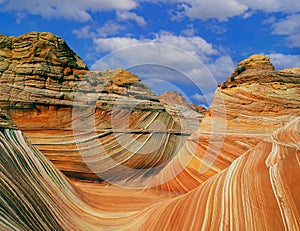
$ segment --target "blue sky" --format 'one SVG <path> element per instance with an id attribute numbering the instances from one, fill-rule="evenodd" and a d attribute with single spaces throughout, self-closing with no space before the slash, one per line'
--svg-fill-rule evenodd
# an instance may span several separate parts
<path id="1" fill-rule="evenodd" d="M 83 59 L 90 69 L 97 70 L 108 68 L 124 67 L 137 74 L 158 93 L 168 90 L 175 89 L 185 95 L 188 100 L 198 104 L 207 104 L 211 101 L 217 84 L 226 80 L 238 62 L 255 53 L 261 53 L 269 56 L 276 69 L 300 66 L 300 0 L 226 0 L 159 0 L 155 1 L 143 0 L 51 0 L 0 0 L 0 33 L 7 35 L 19 35 L 31 31 L 49 31 L 65 39 L 71 48 Z"/>

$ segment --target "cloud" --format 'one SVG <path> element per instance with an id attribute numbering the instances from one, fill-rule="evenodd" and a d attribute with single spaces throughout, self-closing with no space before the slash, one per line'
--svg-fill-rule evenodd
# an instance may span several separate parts
<path id="1" fill-rule="evenodd" d="M 208 94 L 202 95 L 201 95 L 197 93 L 191 96 L 191 98 L 195 99 L 199 104 L 210 105 L 214 98 L 214 93 L 210 92 Z"/>
<path id="2" fill-rule="evenodd" d="M 213 21 L 209 23 L 206 27 L 206 29 L 207 29 L 213 32 L 214 33 L 218 34 L 222 34 L 226 32 L 227 31 L 226 27 L 219 25 L 221 24 L 214 21 L 216 20 L 213 20 Z"/>
<path id="3" fill-rule="evenodd" d="M 234 0 L 229 0 L 225 1 L 221 0 L 212 1 L 208 0 L 188 0 L 187 2 L 182 5 L 184 10 L 185 15 L 193 19 L 202 19 L 207 20 L 205 19 L 215 18 L 221 21 L 224 21 L 231 17 L 243 14 L 249 8 L 244 4 Z"/>
<path id="4" fill-rule="evenodd" d="M 284 1 L 280 0 L 227 0 L 229 1 L 217 0 L 213 1 L 209 0 L 161 0 L 155 2 L 158 4 L 162 2 L 170 4 L 176 4 L 176 7 L 172 9 L 171 20 L 181 20 L 185 15 L 191 19 L 199 19 L 203 20 L 212 19 L 217 19 L 220 21 L 225 21 L 232 17 L 237 16 L 243 16 L 243 18 L 247 18 L 252 16 L 256 11 L 262 11 L 267 13 L 278 12 L 286 13 L 291 14 L 296 13 L 300 11 L 300 1 L 294 0 L 288 0 Z M 153 3 L 153 1 L 147 0 L 139 0 L 136 2 L 149 2 Z"/>
<path id="5" fill-rule="evenodd" d="M 293 47 L 300 47 L 300 32 L 299 34 L 300 28 L 300 14 L 295 14 L 293 15 L 287 16 L 286 18 L 278 22 L 273 22 L 272 27 L 273 31 L 272 32 L 273 34 L 287 36 L 287 38 L 290 42 L 290 46 Z"/>
<path id="6" fill-rule="evenodd" d="M 108 21 L 101 27 L 97 29 L 97 35 L 101 37 L 105 37 L 118 34 L 121 31 L 123 31 L 127 29 L 124 26 L 120 25 L 113 21 Z"/>
<path id="7" fill-rule="evenodd" d="M 113 21 L 107 21 L 103 26 L 93 30 L 93 32 L 89 25 L 86 25 L 79 29 L 75 29 L 71 32 L 79 38 L 93 38 L 91 39 L 102 37 L 106 37 L 118 34 L 121 31 L 127 30 L 125 29 L 127 28 Z"/>
<path id="8" fill-rule="evenodd" d="M 103 38 L 96 39 L 94 40 L 97 50 L 100 51 L 110 52 L 119 49 L 138 44 L 145 43 L 158 43 L 172 45 L 191 53 L 196 56 L 201 57 L 203 61 L 207 55 L 217 55 L 220 53 L 215 49 L 212 44 L 207 42 L 202 38 L 198 36 L 188 37 L 171 35 L 173 34 L 161 32 L 160 34 L 156 34 L 156 37 L 153 39 L 139 39 L 123 37 Z"/>
<path id="9" fill-rule="evenodd" d="M 270 17 L 262 21 L 263 24 L 272 24 L 276 22 L 276 18 L 273 16 Z"/>
<path id="10" fill-rule="evenodd" d="M 263 11 L 268 13 L 275 12 L 295 13 L 299 11 L 300 11 L 300 3 L 299 1 L 291 0 L 284 0 L 286 1 L 278 0 L 263 0 L 265 1 L 257 0 L 240 0 L 241 3 L 246 5 L 253 10 L 258 10 Z"/>
<path id="11" fill-rule="evenodd" d="M 231 57 L 228 55 L 223 55 L 216 59 L 214 62 L 207 64 L 207 67 L 216 79 L 218 83 L 225 81 L 233 71 L 236 65 L 233 61 Z"/>
<path id="12" fill-rule="evenodd" d="M 142 41 L 139 40 L 134 38 L 120 37 L 114 37 L 110 38 L 102 38 L 94 39 L 94 43 L 95 45 L 96 51 L 101 52 L 112 52 L 121 49 L 121 48 L 130 47 L 137 44 L 140 44 Z"/>
<path id="13" fill-rule="evenodd" d="M 43 0 L 28 0 L 24 1 L 14 0 L 1 0 L 0 2 L 1 8 L 5 11 L 14 11 L 28 14 L 39 15 L 46 18 L 62 18 L 75 21 L 86 22 L 92 20 L 92 13 L 100 11 L 106 11 L 115 10 L 119 12 L 119 20 L 131 20 L 135 21 L 141 26 L 145 26 L 146 22 L 144 18 L 130 11 L 131 10 L 135 9 L 144 2 L 149 2 L 152 4 L 159 4 L 163 2 L 169 5 L 172 12 L 171 18 L 174 20 L 181 20 L 184 15 L 192 19 L 200 19 L 204 20 L 213 18 L 222 21 L 226 21 L 228 18 L 241 15 L 247 17 L 257 10 L 269 13 L 274 12 L 281 12 L 291 14 L 296 13 L 300 11 L 300 1 L 294 0 L 288 0 L 284 1 L 280 0 L 267 0 L 263 1 L 259 0 L 226 0 L 228 1 L 218 0 L 214 1 L 208 0 L 160 0 L 158 1 L 142 0 L 65 0 L 66 1 L 56 0 L 49 1 Z"/>
<path id="14" fill-rule="evenodd" d="M 300 55 L 286 55 L 278 53 L 274 53 L 272 54 L 267 54 L 267 55 L 270 59 L 271 63 L 277 68 L 275 69 L 283 69 L 287 68 L 300 67 Z"/>
<path id="15" fill-rule="evenodd" d="M 198 36 L 188 37 L 181 36 L 177 36 L 163 32 L 155 35 L 157 36 L 153 39 L 140 39 L 123 37 L 101 38 L 95 39 L 94 42 L 97 52 L 112 52 L 124 48 L 147 43 L 152 43 L 154 51 L 149 50 L 147 55 L 144 59 L 148 59 L 149 55 L 154 58 L 154 61 L 158 59 L 163 60 L 168 60 L 179 65 L 187 62 L 191 59 L 184 60 L 185 56 L 184 53 L 188 51 L 190 57 L 192 55 L 200 60 L 205 63 L 209 61 L 210 56 L 219 55 L 219 51 L 214 48 L 212 44 L 207 42 L 202 38 Z M 164 47 L 166 50 L 167 46 L 157 46 L 156 48 L 155 44 L 166 44 L 169 46 L 173 46 L 177 48 L 172 50 L 170 54 L 162 50 Z M 140 53 L 133 51 L 131 51 L 135 53 L 132 57 L 135 61 L 137 56 L 142 62 L 143 58 L 143 51 Z M 145 49 L 142 46 L 141 49 Z M 178 50 L 181 49 L 181 51 Z"/>
<path id="16" fill-rule="evenodd" d="M 138 25 L 142 27 L 146 26 L 147 23 L 146 22 L 144 18 L 140 16 L 139 17 L 136 13 L 125 11 L 119 11 L 118 10 L 117 15 L 118 20 L 122 21 L 126 21 L 130 20 L 135 21 Z"/>
<path id="17" fill-rule="evenodd" d="M 186 36 L 194 36 L 196 32 L 196 30 L 193 25 L 194 24 L 189 24 L 186 29 L 182 30 L 181 33 Z"/>
<path id="18" fill-rule="evenodd" d="M 21 24 L 22 22 L 26 17 L 27 16 L 23 13 L 22 13 L 18 12 L 20 13 L 16 13 L 15 17 L 16 15 L 16 24 Z"/>
<path id="19" fill-rule="evenodd" d="M 190 37 L 178 36 L 166 33 L 157 34 L 155 39 L 141 39 L 121 37 L 105 38 L 94 39 L 95 49 L 101 53 L 105 52 L 110 54 L 94 63 L 91 68 L 92 70 L 113 69 L 122 67 L 126 69 L 148 64 L 159 65 L 165 67 L 166 71 L 160 72 L 147 69 L 143 70 L 144 79 L 148 79 L 152 78 L 156 79 L 161 78 L 167 81 L 173 81 L 188 84 L 195 83 L 199 88 L 214 90 L 218 83 L 225 81 L 234 68 L 234 63 L 230 56 L 223 54 L 223 51 L 219 50 L 202 38 L 197 36 Z M 168 70 L 167 69 L 174 69 L 179 73 L 187 78 L 179 77 Z"/>
<path id="20" fill-rule="evenodd" d="M 39 15 L 46 18 L 62 18 L 75 21 L 86 22 L 92 20 L 92 15 L 91 17 L 90 11 L 94 12 L 98 11 L 119 10 L 130 10 L 135 8 L 138 4 L 133 0 L 83 0 L 85 1 L 77 0 L 63 0 L 65 1 L 57 0 L 48 1 L 40 0 L 28 0 L 24 1 L 14 0 L 8 0 L 0 2 L 4 11 L 20 11 L 26 13 L 35 15 Z"/>
<path id="21" fill-rule="evenodd" d="M 158 36 L 155 40 L 155 42 L 165 44 L 171 45 L 179 48 L 187 52 L 188 52 L 197 57 L 203 62 L 207 62 L 207 57 L 213 55 L 218 55 L 219 51 L 213 47 L 213 45 L 202 38 L 198 36 L 189 37 L 170 35 L 158 35 Z"/>
<path id="22" fill-rule="evenodd" d="M 89 38 L 91 36 L 90 31 L 90 26 L 87 25 L 85 26 L 78 30 L 79 29 L 75 29 L 71 32 L 79 38 Z"/>

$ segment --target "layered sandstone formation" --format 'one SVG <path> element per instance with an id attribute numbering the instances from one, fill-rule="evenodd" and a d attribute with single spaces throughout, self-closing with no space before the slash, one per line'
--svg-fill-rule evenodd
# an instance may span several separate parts
<path id="1" fill-rule="evenodd" d="M 212 177 L 195 189 L 184 195 L 171 199 L 165 198 L 152 193 L 139 192 L 122 188 L 93 187 L 93 184 L 83 185 L 73 184 L 62 174 L 55 167 L 47 158 L 29 143 L 20 131 L 13 127 L 13 123 L 0 110 L 0 167 L 2 175 L 0 182 L 1 189 L 0 194 L 0 226 L 1 230 L 97 230 L 101 229 L 108 230 L 128 229 L 133 230 L 188 230 L 254 230 L 258 229 L 269 230 L 296 230 L 300 229 L 299 202 L 298 197 L 300 189 L 296 176 L 300 173 L 299 163 L 300 145 L 300 119 L 296 119 L 277 131 L 235 160 L 228 168 Z M 118 206 L 113 205 L 114 200 L 118 200 Z M 127 207 L 120 206 L 127 202 Z"/>
<path id="2" fill-rule="evenodd" d="M 97 72 L 88 72 L 84 63 L 68 46 L 62 39 L 49 33 L 29 33 L 19 37 L 11 37 L 1 36 L 0 62 L 2 66 L 0 74 L 0 106 L 26 135 L 31 142 L 41 151 L 62 171 L 67 175 L 78 179 L 102 181 L 107 180 L 127 181 L 129 179 L 137 178 L 143 185 L 146 181 L 144 177 L 155 173 L 161 169 L 164 163 L 170 160 L 190 133 L 172 118 L 151 90 L 140 81 L 138 77 L 122 69 Z M 153 171 L 154 166 L 158 169 Z"/>
<path id="3" fill-rule="evenodd" d="M 48 33 L 29 33 L 19 37 L 0 36 L 0 173 L 0 230 L 201 230 L 300 230 L 300 202 L 297 198 L 300 188 L 296 178 L 300 173 L 300 108 L 300 68 L 276 71 L 266 56 L 254 55 L 241 62 L 227 80 L 217 88 L 214 100 L 202 119 L 202 109 L 190 114 L 181 113 L 183 108 L 191 107 L 177 93 L 167 93 L 158 98 L 138 77 L 123 69 L 90 72 L 79 57 L 58 37 Z M 191 117 L 202 121 L 195 131 L 195 123 L 191 123 Z"/>
<path id="4" fill-rule="evenodd" d="M 219 86 L 216 91 L 214 99 L 200 126 L 199 131 L 192 134 L 183 147 L 167 166 L 154 177 L 147 187 L 153 187 L 159 192 L 186 193 L 200 185 L 214 175 L 220 172 L 229 166 L 235 159 L 267 137 L 276 130 L 284 126 L 292 120 L 300 116 L 300 77 L 299 68 L 275 71 L 273 66 L 267 57 L 260 55 L 254 55 L 239 63 L 239 64 L 227 81 Z"/>
<path id="5" fill-rule="evenodd" d="M 68 121 L 68 113 L 72 104 L 73 97 L 71 93 L 77 80 L 77 82 L 81 79 L 86 72 L 87 68 L 83 62 L 68 46 L 62 39 L 49 33 L 37 33 L 33 32 L 17 37 L 7 37 L 1 34 L 0 39 L 1 46 L 0 49 L 0 85 L 1 89 L 0 98 L 0 107 L 4 110 L 13 118 L 14 122 L 22 128 L 41 128 L 54 127 L 59 128 L 65 126 Z"/>
<path id="6" fill-rule="evenodd" d="M 220 122 L 225 123 L 227 132 L 252 133 L 269 133 L 283 126 L 292 119 L 299 116 L 300 95 L 299 83 L 300 85 L 299 68 L 275 71 L 273 66 L 267 57 L 260 55 L 254 55 L 241 62 L 225 83 L 221 84 L 215 94 L 215 99 L 213 103 L 210 107 L 210 111 L 216 114 L 220 113 L 218 108 L 220 103 L 226 104 L 226 117 L 220 117 Z M 211 130 L 207 125 L 212 125 L 208 116 L 202 127 L 203 130 Z"/>
<path id="7" fill-rule="evenodd" d="M 300 119 L 298 118 L 289 123 L 284 127 L 279 129 L 248 151 L 235 160 L 227 169 L 212 177 L 195 189 L 184 195 L 167 202 L 156 205 L 145 212 L 139 224 L 142 224 L 142 229 L 160 230 L 169 227 L 176 227 L 176 230 L 291 230 L 298 230 L 300 227 L 300 203 L 298 196 L 300 192 L 300 188 L 297 177 L 300 173 L 299 159 L 300 149 Z"/>
<path id="8" fill-rule="evenodd" d="M 5 114 L 0 110 L 0 154 L 1 152 L 0 165 L 1 174 L 0 183 L 0 230 L 91 230 L 113 230 L 131 227 L 128 223 L 134 217 L 137 210 L 141 210 L 156 202 L 165 200 L 166 198 L 153 197 L 149 199 L 151 195 L 125 189 L 121 190 L 117 188 L 110 189 L 110 193 L 106 193 L 106 189 L 100 189 L 92 184 L 88 185 L 84 185 L 82 190 L 74 185 L 41 153 L 32 145 L 28 141 L 19 129 L 13 128 L 13 124 Z M 118 201 L 119 207 L 112 205 L 112 201 Z M 124 206 L 120 205 L 130 201 L 133 203 Z"/>
<path id="9" fill-rule="evenodd" d="M 175 121 L 176 121 L 182 125 L 187 130 L 191 130 L 191 132 L 198 130 L 200 124 L 207 110 L 207 109 L 201 106 L 190 103 L 187 103 L 183 96 L 181 94 L 174 91 L 170 92 L 167 91 L 162 94 L 158 96 L 159 99 L 161 103 L 162 103 L 166 106 L 166 110 L 171 114 Z"/>

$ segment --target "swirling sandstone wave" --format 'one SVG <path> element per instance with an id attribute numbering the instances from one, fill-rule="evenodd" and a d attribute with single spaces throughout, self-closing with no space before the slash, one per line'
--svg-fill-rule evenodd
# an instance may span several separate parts
<path id="1" fill-rule="evenodd" d="M 128 193 L 126 189 L 117 189 L 117 196 L 112 195 L 113 188 L 109 189 L 109 194 L 105 196 L 105 189 L 89 185 L 88 187 L 94 191 L 89 193 L 71 184 L 39 151 L 29 144 L 20 131 L 15 129 L 11 122 L 7 122 L 7 117 L 0 112 L 0 143 L 1 157 L 0 162 L 1 172 L 0 199 L 1 209 L 0 228 L 7 230 L 102 230 L 130 229 L 135 230 L 182 230 L 186 229 L 193 230 L 254 230 L 258 229 L 269 230 L 298 230 L 300 226 L 299 208 L 300 202 L 297 198 L 300 188 L 296 177 L 300 172 L 300 164 L 299 160 L 300 150 L 300 122 L 298 118 L 277 131 L 235 160 L 228 168 L 212 177 L 200 186 L 185 195 L 170 199 L 155 196 L 155 192 L 144 195 L 133 191 Z M 130 194 L 132 204 L 128 204 L 126 210 L 122 207 L 113 212 L 110 208 L 111 200 L 119 198 L 118 205 L 127 201 Z M 152 198 L 153 205 L 149 205 L 142 200 Z M 121 191 L 123 196 L 128 195 L 125 200 L 121 195 Z"/>
<path id="2" fill-rule="evenodd" d="M 264 230 L 298 230 L 300 227 L 300 202 L 298 198 L 300 188 L 297 177 L 300 173 L 300 164 L 299 160 L 300 152 L 300 119 L 298 118 L 280 129 L 235 160 L 227 169 L 212 177 L 200 186 L 192 191 L 171 201 L 154 206 L 145 212 L 142 219 L 144 223 L 142 229 L 158 230 L 167 228 L 167 230 L 176 227 L 175 230 Z"/>
<path id="3" fill-rule="evenodd" d="M 300 115 L 299 68 L 276 71 L 266 56 L 254 55 L 241 62 L 226 82 L 220 85 L 216 91 L 214 100 L 197 131 L 192 134 L 172 112 L 172 105 L 164 106 L 146 85 L 142 84 L 136 76 L 122 69 L 97 72 L 90 72 L 79 57 L 59 38 L 48 33 L 31 33 L 18 37 L 0 36 L 1 41 L 0 54 L 1 63 L 0 90 L 0 167 L 1 171 L 0 186 L 0 230 L 245 230 L 298 230 L 300 226 L 300 202 L 298 198 L 300 187 L 296 180 L 300 170 Z M 84 182 L 77 179 L 94 181 Z M 107 182 L 95 183 L 103 180 Z"/>
<path id="4" fill-rule="evenodd" d="M 132 177 L 145 184 L 145 176 L 154 174 L 153 167 L 157 167 L 156 173 L 164 163 L 171 159 L 190 132 L 185 130 L 169 114 L 150 89 L 140 81 L 138 77 L 122 69 L 97 72 L 89 72 L 83 62 L 68 46 L 62 39 L 49 33 L 37 33 L 33 32 L 19 37 L 11 37 L 1 36 L 1 49 L 0 106 L 12 119 L 34 145 L 41 151 L 62 171 L 67 175 L 74 178 L 99 181 L 117 178 L 125 181 Z M 119 174 L 120 167 L 129 173 Z M 90 167 L 86 164 L 92 161 Z"/>
<path id="5" fill-rule="evenodd" d="M 275 71 L 273 66 L 267 57 L 260 55 L 254 55 L 240 63 L 229 79 L 216 90 L 214 99 L 200 126 L 199 131 L 188 138 L 184 146 L 165 168 L 150 181 L 149 187 L 154 187 L 161 192 L 165 191 L 169 192 L 178 193 L 188 192 L 207 180 L 212 176 L 226 168 L 238 157 L 246 151 L 253 147 L 277 129 L 284 126 L 290 121 L 300 116 L 300 112 L 299 108 L 300 104 L 300 69 L 298 68 Z M 176 175 L 173 179 L 169 180 L 171 174 Z"/>

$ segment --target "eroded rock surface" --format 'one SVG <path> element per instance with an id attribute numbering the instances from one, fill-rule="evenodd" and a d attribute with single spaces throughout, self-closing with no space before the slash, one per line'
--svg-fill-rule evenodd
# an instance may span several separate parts
<path id="1" fill-rule="evenodd" d="M 191 132 L 198 130 L 200 124 L 207 110 L 207 109 L 201 106 L 186 102 L 182 95 L 174 91 L 170 92 L 167 92 L 167 91 L 162 94 L 158 96 L 159 99 L 161 103 L 162 103 L 166 106 L 166 110 L 171 114 L 175 121 L 176 121 L 182 125 L 187 130 L 191 130 Z"/>
<path id="2" fill-rule="evenodd" d="M 299 165 L 300 145 L 300 67 L 276 71 L 266 56 L 253 55 L 240 63 L 225 83 L 220 85 L 216 91 L 214 100 L 204 117 L 198 130 L 192 133 L 186 123 L 181 123 L 182 118 L 172 100 L 176 100 L 180 107 L 187 104 L 175 93 L 161 98 L 161 102 L 148 87 L 141 83 L 138 77 L 123 69 L 90 72 L 79 57 L 59 38 L 48 33 L 31 33 L 18 37 L 0 36 L 0 156 L 0 207 L 0 230 L 7 230 L 172 230 L 300 230 L 300 202 L 298 198 L 300 191 L 297 177 L 300 173 Z M 172 103 L 160 103 L 167 97 Z"/>
<path id="3" fill-rule="evenodd" d="M 185 131 L 183 127 L 172 118 L 154 94 L 138 77 L 123 69 L 94 72 L 89 71 L 83 62 L 68 46 L 62 39 L 49 33 L 37 33 L 33 32 L 17 37 L 11 37 L 1 36 L 0 61 L 2 66 L 0 74 L 0 106 L 12 119 L 34 145 L 41 151 L 62 171 L 68 176 L 79 179 L 101 181 L 115 178 L 119 181 L 136 178 L 141 182 L 146 182 L 144 177 L 155 173 L 150 169 L 157 166 L 159 170 L 166 161 L 170 160 L 176 151 L 182 144 L 186 137 L 190 135 L 190 131 Z M 128 169 L 128 173 L 120 173 L 120 167 Z M 117 172 L 117 176 L 110 172 Z M 93 166 L 88 166 L 91 161 Z"/>
<path id="4" fill-rule="evenodd" d="M 253 133 L 257 134 L 270 133 L 276 129 L 283 126 L 292 119 L 298 117 L 300 112 L 299 108 L 300 102 L 300 75 L 299 68 L 287 69 L 282 71 L 280 70 L 276 71 L 266 56 L 258 55 L 254 55 L 240 63 L 231 76 L 224 83 L 220 85 L 216 92 L 214 101 L 210 107 L 209 113 L 222 114 L 219 110 L 221 104 L 226 106 L 225 116 L 220 116 L 220 123 L 226 124 L 226 130 L 229 132 Z M 206 131 L 210 129 L 207 125 L 211 126 L 210 117 L 207 116 L 201 128 Z M 236 71 L 242 67 L 246 67 L 242 72 Z"/>
<path id="5" fill-rule="evenodd" d="M 233 74 L 238 76 L 232 81 L 230 76 L 225 83 L 220 85 L 216 90 L 214 99 L 200 125 L 198 132 L 193 133 L 188 139 L 184 146 L 166 167 L 155 176 L 149 184 L 159 192 L 186 193 L 205 182 L 213 176 L 231 165 L 234 160 L 263 140 L 276 130 L 284 126 L 292 120 L 300 117 L 300 73 L 298 68 L 275 71 L 273 66 L 267 57 L 259 55 L 254 55 L 239 63 Z M 247 68 L 237 75 L 237 70 L 242 66 Z M 177 175 L 173 179 L 171 175 Z"/>
<path id="6" fill-rule="evenodd" d="M 0 216 L 0 230 L 95 230 L 99 229 L 112 230 L 128 229 L 133 230 L 185 229 L 196 230 L 254 230 L 258 229 L 271 230 L 296 230 L 300 229 L 299 204 L 298 196 L 300 189 L 296 176 L 300 174 L 299 162 L 300 146 L 300 122 L 298 118 L 279 129 L 248 151 L 235 160 L 228 168 L 212 177 L 202 184 L 184 195 L 172 198 L 159 196 L 155 191 L 149 192 L 139 191 L 123 188 L 95 186 L 91 183 L 85 185 L 78 182 L 73 184 L 41 153 L 29 143 L 20 130 L 11 128 L 9 119 L 0 111 L 0 151 L 1 155 L 0 162 L 1 177 L 0 182 Z M 118 200 L 118 207 L 114 204 Z"/>

